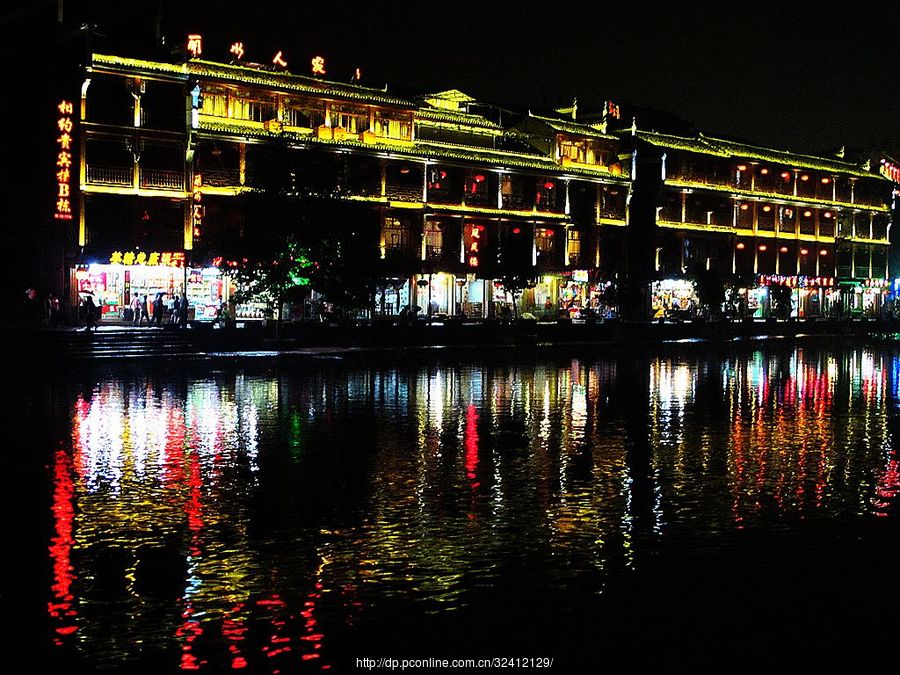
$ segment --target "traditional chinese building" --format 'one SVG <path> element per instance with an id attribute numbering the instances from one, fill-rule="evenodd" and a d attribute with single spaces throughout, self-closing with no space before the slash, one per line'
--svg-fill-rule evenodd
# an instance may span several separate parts
<path id="1" fill-rule="evenodd" d="M 697 278 L 711 277 L 738 282 L 732 300 L 735 312 L 744 316 L 813 317 L 879 313 L 887 287 L 891 184 L 874 172 L 841 159 L 801 155 L 705 136 L 683 137 L 635 130 L 632 142 L 637 157 L 644 160 L 637 172 L 646 171 L 653 178 L 634 194 L 635 203 L 652 205 L 649 222 L 634 223 L 635 227 L 651 226 L 645 252 L 656 273 L 651 302 L 654 315 L 688 313 L 703 299 L 697 297 Z"/>
<path id="2" fill-rule="evenodd" d="M 66 260 L 73 304 L 80 293 L 94 292 L 108 316 L 122 316 L 134 295 L 187 294 L 197 318 L 210 317 L 231 292 L 227 269 L 217 258 L 218 243 L 245 229 L 240 196 L 261 186 L 275 146 L 288 149 L 292 184 L 340 196 L 334 204 L 350 206 L 358 225 L 352 244 L 378 277 L 369 312 L 372 317 L 393 316 L 408 304 L 432 315 L 491 317 L 520 290 L 518 309 L 546 317 L 573 316 L 611 304 L 608 288 L 628 274 L 652 288 L 649 304 L 656 315 L 697 310 L 696 278 L 715 272 L 723 282 L 740 281 L 740 292 L 732 300 L 750 315 L 772 315 L 771 286 L 789 288 L 792 315 L 803 317 L 877 309 L 887 274 L 890 184 L 886 178 L 842 160 L 793 154 L 702 136 L 673 136 L 633 129 L 613 134 L 606 121 L 620 116 L 618 106 L 609 102 L 601 115 L 577 115 L 577 106 L 544 114 L 496 114 L 497 110 L 455 89 L 414 97 L 364 85 L 358 71 L 350 84 L 333 81 L 321 56 L 295 68 L 279 51 L 265 66 L 245 61 L 243 44 L 232 44 L 229 63 L 208 60 L 200 36 L 190 36 L 188 58 L 176 63 L 90 53 L 77 88 L 65 91 L 56 104 L 55 217 L 70 228 L 75 254 Z M 270 308 L 263 302 L 239 306 L 239 318 L 262 318 Z"/>

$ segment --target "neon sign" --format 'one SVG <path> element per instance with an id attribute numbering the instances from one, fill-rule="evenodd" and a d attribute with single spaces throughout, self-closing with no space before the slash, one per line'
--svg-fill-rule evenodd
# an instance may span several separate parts
<path id="1" fill-rule="evenodd" d="M 187 51 L 190 52 L 193 57 L 199 57 L 202 53 L 202 36 L 199 34 L 189 34 L 187 40 Z"/>
<path id="2" fill-rule="evenodd" d="M 314 75 L 319 74 L 323 75 L 326 74 L 325 67 L 325 61 L 323 57 L 319 56 L 315 56 L 311 61 L 312 72 Z"/>
<path id="3" fill-rule="evenodd" d="M 180 252 L 155 252 L 133 251 L 124 252 L 114 251 L 110 257 L 109 263 L 129 266 L 133 265 L 150 266 L 184 267 L 185 259 L 184 253 Z"/>
<path id="4" fill-rule="evenodd" d="M 897 165 L 883 158 L 881 161 L 881 166 L 880 173 L 894 182 L 900 184 L 900 166 Z"/>
<path id="5" fill-rule="evenodd" d="M 278 51 L 276 55 L 274 56 L 273 60 L 273 64 L 277 65 L 281 67 L 286 68 L 288 64 L 282 57 L 282 51 Z"/>
<path id="6" fill-rule="evenodd" d="M 195 174 L 193 178 L 192 189 L 192 215 L 193 237 L 200 237 L 203 217 L 204 208 L 202 204 L 202 174 Z"/>
<path id="7" fill-rule="evenodd" d="M 486 226 L 473 224 L 466 224 L 464 231 L 464 249 L 466 264 L 472 268 L 478 268 L 480 261 L 480 255 L 484 243 L 483 234 Z"/>
<path id="8" fill-rule="evenodd" d="M 71 191 L 72 145 L 73 141 L 72 134 L 74 126 L 72 118 L 74 108 L 72 102 L 64 100 L 57 105 L 59 116 L 57 123 L 59 134 L 56 141 L 60 148 L 55 162 L 56 169 L 57 189 L 54 218 L 62 220 L 72 220 Z"/>
<path id="9" fill-rule="evenodd" d="M 237 60 L 242 59 L 245 52 L 244 47 L 242 42 L 236 42 L 231 45 L 229 50 L 231 54 L 233 54 Z"/>

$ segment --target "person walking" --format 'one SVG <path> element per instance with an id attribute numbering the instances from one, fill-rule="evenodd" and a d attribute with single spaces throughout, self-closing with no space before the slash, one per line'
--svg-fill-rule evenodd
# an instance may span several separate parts
<path id="1" fill-rule="evenodd" d="M 139 294 L 134 294 L 131 302 L 130 307 L 132 311 L 132 326 L 139 326 L 141 317 L 141 303 Z"/>
<path id="2" fill-rule="evenodd" d="M 145 319 L 147 320 L 147 324 L 149 328 L 150 322 L 148 303 L 148 297 L 145 293 L 140 301 L 139 313 L 138 328 L 142 325 Z"/>
<path id="3" fill-rule="evenodd" d="M 96 310 L 96 306 L 93 300 L 93 295 L 87 294 L 83 303 L 85 314 L 85 318 L 86 324 L 85 329 L 88 333 L 92 329 L 96 329 L 96 318 L 95 314 Z"/>
<path id="4" fill-rule="evenodd" d="M 175 295 L 172 306 L 172 310 L 169 319 L 169 323 L 177 325 L 180 320 L 180 300 L 178 295 Z"/>
<path id="5" fill-rule="evenodd" d="M 164 307 L 162 297 L 162 293 L 157 293 L 156 297 L 153 302 L 153 312 L 152 323 L 155 323 L 157 327 L 161 327 L 164 311 Z"/>

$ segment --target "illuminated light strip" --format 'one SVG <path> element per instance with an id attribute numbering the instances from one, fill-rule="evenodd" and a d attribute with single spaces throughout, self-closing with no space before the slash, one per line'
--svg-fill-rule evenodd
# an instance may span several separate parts
<path id="1" fill-rule="evenodd" d="M 794 206 L 801 205 L 817 206 L 822 205 L 846 207 L 862 211 L 879 211 L 888 212 L 889 208 L 884 205 L 873 205 L 827 200 L 816 198 L 787 195 L 779 193 L 771 193 L 739 189 L 732 186 L 692 182 L 673 179 L 666 179 L 665 184 L 674 187 L 683 187 L 698 188 L 721 192 L 728 192 L 735 196 L 752 197 L 769 202 Z"/>
<path id="2" fill-rule="evenodd" d="M 57 121 L 58 136 L 56 142 L 60 147 L 56 157 L 55 168 L 56 166 L 57 191 L 55 202 L 54 218 L 60 220 L 69 220 L 73 219 L 71 198 L 73 155 L 73 136 L 74 124 L 72 118 L 74 107 L 72 101 L 62 100 L 57 106 L 59 117 Z"/>
<path id="3" fill-rule="evenodd" d="M 563 214 L 533 210 L 507 210 L 457 205 L 435 204 L 429 203 L 428 206 L 436 211 L 447 211 L 468 212 L 493 215 L 503 215 L 532 218 L 537 217 L 544 219 L 558 219 L 563 220 L 568 218 L 567 214 Z"/>
<path id="4" fill-rule="evenodd" d="M 755 237 L 775 239 L 795 240 L 812 242 L 831 243 L 835 243 L 835 238 L 830 236 L 820 236 L 805 234 L 798 235 L 793 233 L 765 231 L 760 230 L 755 232 L 750 229 L 736 229 L 735 232 L 738 236 L 749 237 Z"/>
<path id="5" fill-rule="evenodd" d="M 110 257 L 109 264 L 130 266 L 133 265 L 153 267 L 159 266 L 164 267 L 174 267 L 179 268 L 184 267 L 185 261 L 185 255 L 181 252 L 158 252 L 130 251 L 123 253 L 119 251 L 114 251 Z"/>
<path id="6" fill-rule="evenodd" d="M 673 221 L 658 221 L 657 224 L 661 227 L 672 229 L 685 229 L 730 234 L 734 234 L 736 231 L 733 227 L 692 223 L 685 223 Z"/>

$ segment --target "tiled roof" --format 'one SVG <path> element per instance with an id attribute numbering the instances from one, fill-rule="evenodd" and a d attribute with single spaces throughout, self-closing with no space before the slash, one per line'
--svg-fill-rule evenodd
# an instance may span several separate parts
<path id="1" fill-rule="evenodd" d="M 543 123 L 555 131 L 562 133 L 615 140 L 617 140 L 617 137 L 603 133 L 601 129 L 592 125 L 582 124 L 572 121 L 546 117 L 532 114 L 530 117 Z"/>
<path id="2" fill-rule="evenodd" d="M 543 156 L 473 147 L 466 147 L 422 141 L 418 141 L 413 145 L 396 145 L 389 143 L 365 143 L 361 141 L 346 138 L 339 140 L 319 138 L 305 134 L 298 134 L 286 131 L 281 134 L 225 120 L 219 121 L 200 120 L 200 130 L 221 133 L 229 133 L 245 137 L 272 138 L 279 136 L 286 136 L 292 140 L 329 146 L 355 148 L 394 155 L 420 159 L 455 160 L 516 168 L 532 169 L 556 174 L 560 173 L 584 177 L 597 178 L 598 172 L 575 167 L 563 167 L 552 160 Z M 627 176 L 611 176 L 604 173 L 604 179 L 622 183 L 627 182 Z"/>
<path id="3" fill-rule="evenodd" d="M 637 131 L 637 137 L 656 146 L 715 156 L 739 159 L 759 160 L 794 167 L 844 174 L 858 177 L 879 178 L 877 174 L 866 171 L 854 164 L 834 159 L 794 153 L 709 137 L 701 134 L 694 138 L 682 137 L 643 131 Z"/>
<path id="4" fill-rule="evenodd" d="M 417 114 L 417 118 L 431 121 L 490 129 L 501 130 L 500 126 L 492 121 L 482 116 L 474 114 L 434 108 L 423 107 L 418 109 Z"/>
<path id="5" fill-rule="evenodd" d="M 192 75 L 216 80 L 269 87 L 285 91 L 316 94 L 338 98 L 411 108 L 416 107 L 412 100 L 387 95 L 384 90 L 346 84 L 283 72 L 272 72 L 253 67 L 219 63 L 197 59 L 193 59 L 183 64 L 171 64 L 99 54 L 93 54 L 93 64 L 140 72 L 168 73 L 186 78 Z"/>

